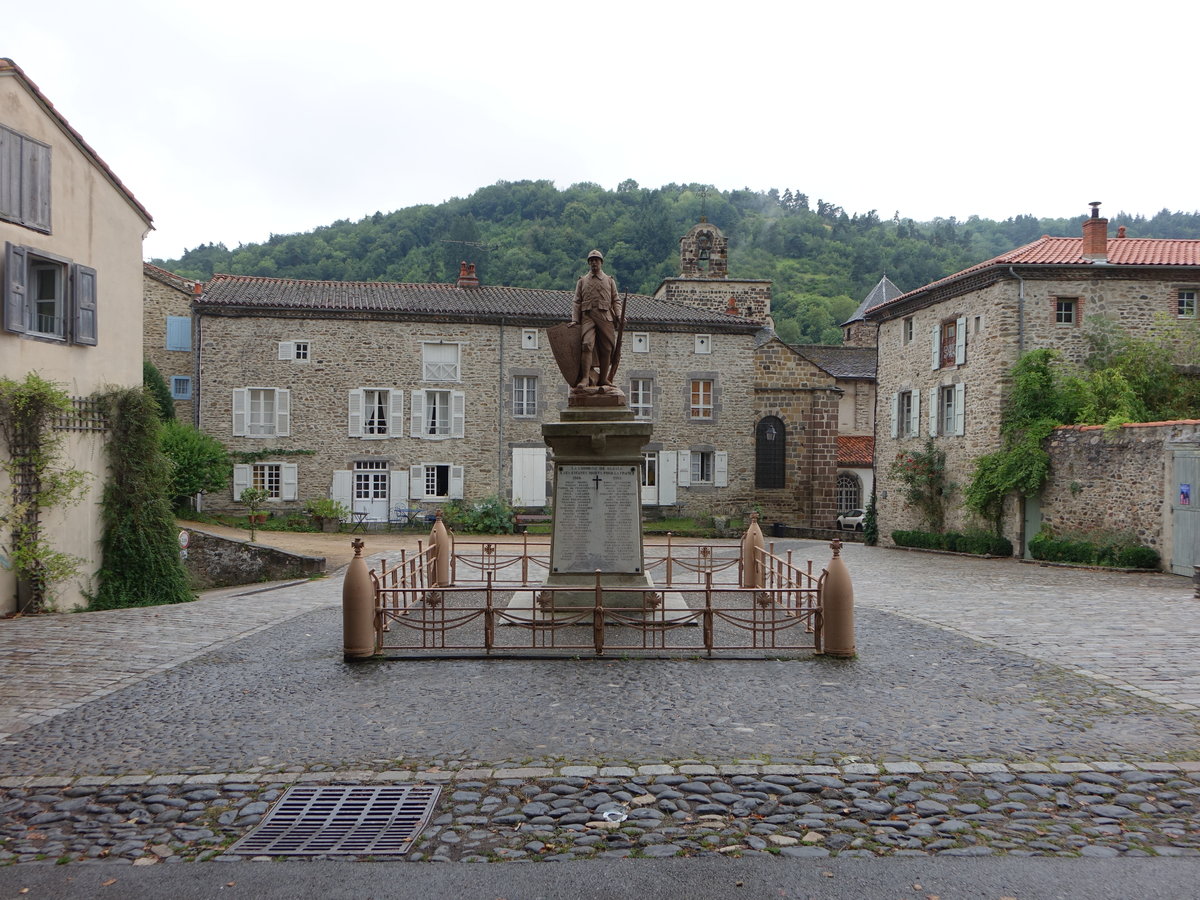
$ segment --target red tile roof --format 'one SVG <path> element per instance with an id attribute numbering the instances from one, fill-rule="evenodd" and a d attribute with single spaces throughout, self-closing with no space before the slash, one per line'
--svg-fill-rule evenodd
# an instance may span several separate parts
<path id="1" fill-rule="evenodd" d="M 1047 235 L 1035 241 L 889 300 L 871 307 L 867 315 L 992 268 L 1006 268 L 1010 266 L 1075 266 L 1101 269 L 1119 266 L 1184 267 L 1200 267 L 1200 240 L 1180 239 L 1153 239 L 1110 237 L 1107 242 L 1107 261 L 1085 258 L 1082 253 L 1083 237 L 1052 237 Z"/>
<path id="2" fill-rule="evenodd" d="M 845 466 L 858 466 L 867 467 L 873 465 L 874 438 L 870 436 L 838 435 L 837 440 L 837 464 Z"/>

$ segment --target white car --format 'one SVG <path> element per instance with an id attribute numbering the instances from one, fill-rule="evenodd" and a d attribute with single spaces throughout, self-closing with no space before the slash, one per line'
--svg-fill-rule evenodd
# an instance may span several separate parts
<path id="1" fill-rule="evenodd" d="M 862 531 L 864 527 L 865 510 L 861 509 L 854 509 L 839 514 L 836 519 L 838 530 L 851 530 Z"/>

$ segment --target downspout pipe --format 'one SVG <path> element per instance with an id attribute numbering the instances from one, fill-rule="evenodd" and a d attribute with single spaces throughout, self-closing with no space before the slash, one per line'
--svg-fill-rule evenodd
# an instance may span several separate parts
<path id="1" fill-rule="evenodd" d="M 1025 282 L 1023 278 L 1015 272 L 1015 268 L 1010 265 L 1008 270 L 1011 276 L 1015 278 L 1019 283 L 1018 302 L 1018 329 L 1017 333 L 1018 339 L 1018 357 L 1024 353 L 1024 336 L 1025 328 L 1024 319 L 1025 297 Z"/>

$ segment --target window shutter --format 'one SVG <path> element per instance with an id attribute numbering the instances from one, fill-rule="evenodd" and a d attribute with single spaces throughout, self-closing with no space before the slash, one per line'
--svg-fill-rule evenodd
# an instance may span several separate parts
<path id="1" fill-rule="evenodd" d="M 453 391 L 451 394 L 451 437 L 464 437 L 465 431 L 465 393 L 460 391 Z"/>
<path id="2" fill-rule="evenodd" d="M 352 494 L 353 472 L 349 470 L 335 470 L 332 474 L 332 481 L 330 493 L 330 498 L 341 503 L 348 509 L 352 508 L 353 499 Z"/>
<path id="3" fill-rule="evenodd" d="M 891 400 L 891 427 L 890 434 L 892 438 L 897 438 L 899 434 L 899 393 L 893 393 Z"/>
<path id="4" fill-rule="evenodd" d="M 251 486 L 251 465 L 240 464 L 233 467 L 233 499 L 238 502 L 243 491 L 247 489 Z"/>
<path id="5" fill-rule="evenodd" d="M 410 497 L 413 499 L 423 499 L 425 496 L 425 486 L 424 465 L 415 465 L 410 467 Z"/>
<path id="6" fill-rule="evenodd" d="M 27 248 L 8 242 L 6 246 L 6 254 L 3 290 L 4 326 L 9 332 L 22 333 L 28 331 L 28 311 L 26 287 L 27 277 Z"/>
<path id="7" fill-rule="evenodd" d="M 290 389 L 276 389 L 276 436 L 290 436 Z"/>
<path id="8" fill-rule="evenodd" d="M 298 499 L 298 468 L 297 464 L 289 463 L 283 463 L 281 466 L 281 495 L 280 499 L 286 501 L 294 501 Z"/>
<path id="9" fill-rule="evenodd" d="M 956 321 L 956 336 L 955 359 L 956 365 L 961 365 L 965 363 L 966 359 L 966 342 L 967 330 L 965 317 L 959 317 Z"/>
<path id="10" fill-rule="evenodd" d="M 677 480 L 677 485 L 681 487 L 686 487 L 690 486 L 691 465 L 691 451 L 678 451 Z"/>
<path id="11" fill-rule="evenodd" d="M 724 487 L 728 485 L 728 452 L 724 451 L 716 451 L 714 454 L 714 485 L 717 487 Z"/>
<path id="12" fill-rule="evenodd" d="M 425 413 L 425 396 L 423 391 L 414 389 L 411 393 L 410 416 L 410 432 L 412 437 L 424 437 L 423 433 Z"/>
<path id="13" fill-rule="evenodd" d="M 920 392 L 916 390 L 911 391 L 912 399 L 912 405 L 910 423 L 910 432 L 913 437 L 919 436 L 920 432 L 919 426 L 920 418 Z"/>
<path id="14" fill-rule="evenodd" d="M 51 232 L 51 148 L 29 140 L 22 140 L 24 178 L 22 185 L 22 200 L 24 224 L 36 229 Z"/>
<path id="15" fill-rule="evenodd" d="M 20 135 L 0 125 L 0 216 L 19 222 L 22 220 L 21 211 L 20 181 L 21 165 L 21 145 L 23 141 Z"/>
<path id="16" fill-rule="evenodd" d="M 363 434 L 363 412 L 364 396 L 363 389 L 353 389 L 348 392 L 348 436 L 354 438 L 361 438 Z"/>
<path id="17" fill-rule="evenodd" d="M 450 465 L 449 499 L 462 499 L 464 496 L 464 466 Z"/>
<path id="18" fill-rule="evenodd" d="M 939 325 L 932 326 L 932 352 L 931 369 L 936 370 L 940 368 L 940 335 L 941 329 Z"/>
<path id="19" fill-rule="evenodd" d="M 245 436 L 247 431 L 248 405 L 248 388 L 233 389 L 232 410 L 232 436 Z"/>
<path id="20" fill-rule="evenodd" d="M 401 467 L 396 469 L 392 469 L 389 474 L 390 501 L 393 507 L 407 508 L 409 497 L 409 488 L 410 480 L 408 468 Z"/>
<path id="21" fill-rule="evenodd" d="M 166 316 L 166 338 L 165 349 L 172 351 L 191 351 L 191 317 L 171 316 Z"/>
<path id="22" fill-rule="evenodd" d="M 73 324 L 72 341 L 77 344 L 95 346 L 98 342 L 97 311 L 97 269 L 78 264 L 72 264 L 72 298 Z"/>
<path id="23" fill-rule="evenodd" d="M 957 383 L 954 389 L 955 394 L 954 399 L 955 404 L 954 409 L 954 434 L 962 437 L 965 433 L 965 383 Z"/>
<path id="24" fill-rule="evenodd" d="M 388 437 L 404 437 L 404 419 L 403 415 L 404 395 L 403 390 L 390 390 L 389 395 Z"/>
<path id="25" fill-rule="evenodd" d="M 294 341 L 282 341 L 278 343 L 277 355 L 277 359 L 282 360 L 294 360 Z"/>
<path id="26" fill-rule="evenodd" d="M 659 451 L 658 487 L 658 505 L 674 505 L 677 500 L 676 486 L 677 482 L 677 469 L 678 463 L 676 451 Z"/>
<path id="27" fill-rule="evenodd" d="M 938 432 L 938 420 L 939 406 L 938 402 L 939 388 L 935 387 L 930 389 L 929 394 L 929 414 L 928 418 L 929 424 L 929 437 L 937 436 Z"/>

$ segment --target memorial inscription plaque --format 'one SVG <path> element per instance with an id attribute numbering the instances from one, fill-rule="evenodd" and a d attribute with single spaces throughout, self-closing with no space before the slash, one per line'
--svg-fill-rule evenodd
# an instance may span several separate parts
<path id="1" fill-rule="evenodd" d="M 591 573 L 598 569 L 604 573 L 641 574 L 643 565 L 639 498 L 641 486 L 640 467 L 626 465 L 559 465 L 556 470 L 554 512 L 554 534 L 551 565 L 553 573 Z"/>

